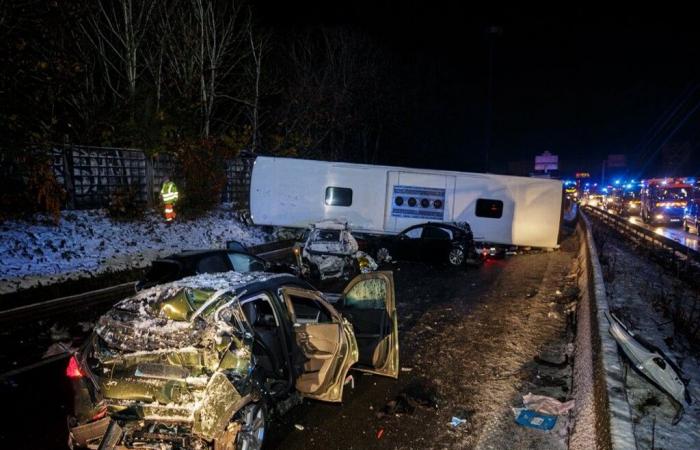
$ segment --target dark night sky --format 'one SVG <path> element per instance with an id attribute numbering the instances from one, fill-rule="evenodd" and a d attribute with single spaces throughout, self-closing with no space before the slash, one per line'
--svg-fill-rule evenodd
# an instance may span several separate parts
<path id="1" fill-rule="evenodd" d="M 603 8 L 553 9 L 464 7 L 460 2 L 336 2 L 257 3 L 264 21 L 283 29 L 312 25 L 348 25 L 364 29 L 405 63 L 396 75 L 413 84 L 415 110 L 420 111 L 405 125 L 414 131 L 407 141 L 388 142 L 390 146 L 406 146 L 404 161 L 417 166 L 478 170 L 483 168 L 484 131 L 488 69 L 488 41 L 484 30 L 492 23 L 504 29 L 495 46 L 493 120 L 492 171 L 507 171 L 507 161 L 529 160 L 546 149 L 561 156 L 563 170 L 597 169 L 608 153 L 626 153 L 631 166 L 639 166 L 651 157 L 682 116 L 673 118 L 654 141 L 640 151 L 639 144 L 654 124 L 687 87 L 698 81 L 700 61 L 700 30 L 690 9 L 647 10 L 636 4 L 634 8 Z M 693 147 L 692 163 L 684 168 L 697 174 L 700 139 L 700 110 L 677 133 L 672 142 L 690 142 Z M 681 112 L 687 112 L 700 101 L 700 90 L 691 95 Z"/>

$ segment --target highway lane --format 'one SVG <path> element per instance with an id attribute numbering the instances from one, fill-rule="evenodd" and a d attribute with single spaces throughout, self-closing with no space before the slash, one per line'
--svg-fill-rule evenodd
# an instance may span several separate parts
<path id="1" fill-rule="evenodd" d="M 660 226 L 647 224 L 642 221 L 641 217 L 637 216 L 631 216 L 627 219 L 632 223 L 653 231 L 657 234 L 666 237 L 694 250 L 700 250 L 700 236 L 686 232 L 681 225 L 676 225 Z"/>

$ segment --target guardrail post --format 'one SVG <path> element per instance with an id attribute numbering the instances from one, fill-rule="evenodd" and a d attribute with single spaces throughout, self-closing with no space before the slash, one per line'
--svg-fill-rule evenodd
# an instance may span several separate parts
<path id="1" fill-rule="evenodd" d="M 153 193 L 154 191 L 154 179 L 153 160 L 152 156 L 145 155 L 145 159 L 146 197 L 147 207 L 151 209 L 154 205 Z"/>
<path id="2" fill-rule="evenodd" d="M 75 193 L 74 180 L 73 147 L 69 144 L 65 144 L 63 147 L 62 156 L 64 175 L 64 184 L 67 195 L 66 205 L 68 209 L 75 209 Z"/>

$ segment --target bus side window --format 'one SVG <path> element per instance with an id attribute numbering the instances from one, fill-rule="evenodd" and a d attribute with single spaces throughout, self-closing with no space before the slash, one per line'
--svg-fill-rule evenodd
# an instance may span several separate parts
<path id="1" fill-rule="evenodd" d="M 501 218 L 503 214 L 503 202 L 499 200 L 489 199 L 477 199 L 476 203 L 476 207 L 475 214 L 477 217 L 494 218 Z"/>

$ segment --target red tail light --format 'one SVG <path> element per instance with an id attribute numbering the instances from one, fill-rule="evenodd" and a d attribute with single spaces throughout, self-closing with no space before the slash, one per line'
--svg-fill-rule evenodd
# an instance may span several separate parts
<path id="1" fill-rule="evenodd" d="M 71 356 L 67 367 L 65 372 L 67 377 L 72 378 L 81 378 L 85 376 L 75 356 Z"/>

